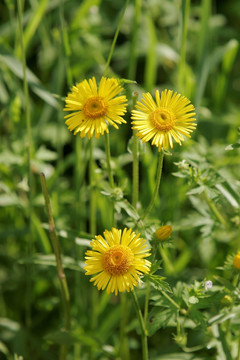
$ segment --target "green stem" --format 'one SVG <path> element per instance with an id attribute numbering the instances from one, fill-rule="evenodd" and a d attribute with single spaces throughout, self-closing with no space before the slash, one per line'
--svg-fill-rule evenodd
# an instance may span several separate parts
<path id="1" fill-rule="evenodd" d="M 150 294 L 150 284 L 149 280 L 147 280 L 146 285 L 146 291 L 145 300 L 144 315 L 144 319 L 145 327 L 147 323 L 148 311 L 149 298 Z"/>
<path id="2" fill-rule="evenodd" d="M 135 11 L 133 25 L 133 29 L 131 43 L 129 59 L 128 78 L 132 80 L 134 80 L 135 79 L 137 62 L 136 49 L 137 51 L 137 39 L 138 31 L 140 23 L 141 9 L 141 0 L 135 0 Z"/>
<path id="3" fill-rule="evenodd" d="M 217 219 L 218 219 L 220 223 L 226 227 L 228 226 L 228 225 L 226 221 L 219 211 L 216 207 L 213 201 L 208 196 L 205 190 L 203 194 L 206 201 L 208 205 L 212 211 L 215 215 Z"/>
<path id="4" fill-rule="evenodd" d="M 164 154 L 163 150 L 162 149 L 159 153 L 158 163 L 157 168 L 156 183 L 153 195 L 149 205 L 148 206 L 143 216 L 142 215 L 142 220 L 148 215 L 152 208 L 156 199 L 158 192 L 161 179 L 162 169 Z"/>
<path id="5" fill-rule="evenodd" d="M 139 150 L 138 152 L 139 146 L 139 140 L 138 140 L 136 135 L 137 131 L 135 130 L 133 130 L 133 151 L 132 149 L 133 157 L 133 161 L 132 188 L 132 205 L 136 208 L 138 200 L 139 194 Z M 133 103 L 133 108 L 134 108 L 137 101 L 138 95 L 138 93 L 136 92 L 132 95 Z"/>
<path id="6" fill-rule="evenodd" d="M 131 293 L 133 300 L 135 308 L 139 322 L 141 330 L 142 336 L 142 359 L 144 360 L 148 360 L 148 349 L 147 336 L 147 332 L 145 326 L 144 320 L 142 314 L 137 298 L 136 294 L 134 290 L 132 290 Z"/>
<path id="7" fill-rule="evenodd" d="M 27 72 L 26 57 L 24 42 L 23 28 L 22 19 L 22 0 L 17 0 L 18 13 L 18 17 L 21 48 L 22 54 L 23 78 L 24 87 L 25 107 L 26 120 L 27 134 L 27 156 L 28 178 L 29 194 L 28 198 L 29 202 L 29 211 L 28 215 L 29 221 L 29 228 L 30 238 L 28 242 L 27 249 L 28 256 L 32 258 L 33 246 L 33 221 L 32 217 L 33 211 L 33 180 L 31 168 L 32 152 L 32 134 L 31 125 L 30 106 L 29 91 L 26 72 Z M 30 298 L 31 286 L 31 280 L 29 276 L 27 276 L 26 287 L 26 323 L 30 328 L 31 320 L 31 302 Z M 29 266 L 26 271 L 31 272 Z"/>
<path id="8" fill-rule="evenodd" d="M 168 295 L 165 291 L 161 290 L 160 291 L 165 298 L 169 300 L 169 302 L 170 302 L 178 309 L 180 309 L 180 306 Z"/>
<path id="9" fill-rule="evenodd" d="M 129 0 L 126 0 L 124 7 L 120 16 L 120 17 L 116 31 L 114 37 L 109 54 L 105 68 L 103 76 L 106 76 L 112 57 L 115 47 L 118 36 L 122 22 L 123 18 L 124 15 L 129 2 Z"/>
<path id="10" fill-rule="evenodd" d="M 49 223 L 49 229 L 50 237 L 55 255 L 57 267 L 58 275 L 60 283 L 61 293 L 64 309 L 64 320 L 66 330 L 70 330 L 71 323 L 70 308 L 70 298 L 67 281 L 61 261 L 60 246 L 58 238 L 52 213 L 51 205 L 46 183 L 45 175 L 42 172 L 40 175 L 43 193 L 45 201 L 45 205 L 48 217 Z"/>

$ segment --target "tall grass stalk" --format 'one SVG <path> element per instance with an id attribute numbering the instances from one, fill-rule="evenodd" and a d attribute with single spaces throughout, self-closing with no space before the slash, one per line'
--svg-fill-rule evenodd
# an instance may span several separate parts
<path id="1" fill-rule="evenodd" d="M 186 75 L 186 65 L 187 67 L 186 60 L 186 48 L 187 32 L 187 28 L 190 9 L 190 6 L 191 0 L 182 0 L 181 11 L 181 31 L 180 52 L 180 58 L 178 68 L 178 86 L 179 92 L 185 93 L 186 91 L 185 81 Z"/>
<path id="2" fill-rule="evenodd" d="M 129 2 L 129 0 L 126 0 L 125 4 L 121 13 L 117 28 L 115 33 L 114 37 L 109 54 L 105 68 L 103 75 L 104 76 L 106 76 L 107 75 L 110 64 L 112 58 L 116 43 L 121 26 L 124 15 Z"/>
<path id="3" fill-rule="evenodd" d="M 42 189 L 45 201 L 45 206 L 48 217 L 49 225 L 49 229 L 50 237 L 55 255 L 58 275 L 59 280 L 60 284 L 61 294 L 63 304 L 64 314 L 64 326 L 67 331 L 69 331 L 71 327 L 70 303 L 70 298 L 67 281 L 62 264 L 61 258 L 60 245 L 57 235 L 51 207 L 50 200 L 46 183 L 45 175 L 42 173 L 40 174 Z M 60 360 L 65 360 L 67 353 L 67 345 L 62 345 L 60 351 Z"/>
<path id="4" fill-rule="evenodd" d="M 31 258 L 33 250 L 33 222 L 32 218 L 33 210 L 33 179 L 31 167 L 32 155 L 33 151 L 32 146 L 32 134 L 31 125 L 30 104 L 29 91 L 26 72 L 27 72 L 26 55 L 24 43 L 23 24 L 23 14 L 22 1 L 18 0 L 17 4 L 19 28 L 20 43 L 22 55 L 23 77 L 24 88 L 25 108 L 26 119 L 27 137 L 27 157 L 28 179 L 29 192 L 28 199 L 29 203 L 28 207 L 29 229 L 29 236 L 27 246 L 27 256 Z M 30 328 L 31 322 L 31 301 L 30 297 L 31 289 L 31 280 L 30 276 L 26 276 L 26 288 L 26 323 Z M 27 273 L 30 273 L 29 264 L 27 267 Z"/>

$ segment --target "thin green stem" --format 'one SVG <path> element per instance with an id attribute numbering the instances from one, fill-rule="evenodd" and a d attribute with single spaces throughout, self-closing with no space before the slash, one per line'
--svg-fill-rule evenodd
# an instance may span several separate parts
<path id="1" fill-rule="evenodd" d="M 152 208 L 156 199 L 158 192 L 161 179 L 163 162 L 164 154 L 163 150 L 162 149 L 159 153 L 158 163 L 157 167 L 156 182 L 156 183 L 152 198 L 143 216 L 142 215 L 142 220 L 148 215 Z"/>
<path id="2" fill-rule="evenodd" d="M 138 202 L 139 192 L 139 150 L 138 152 L 139 146 L 139 140 L 138 140 L 136 135 L 137 131 L 133 129 L 133 151 L 132 149 L 133 157 L 133 164 L 132 183 L 132 205 L 136 208 Z M 133 108 L 134 108 L 137 101 L 138 96 L 138 92 L 136 92 L 132 95 L 133 103 Z"/>
<path id="3" fill-rule="evenodd" d="M 214 203 L 208 196 L 206 192 L 205 190 L 203 194 L 206 201 L 208 205 L 214 214 L 221 224 L 225 226 L 226 228 L 228 225 L 226 221 L 217 208 Z"/>
<path id="4" fill-rule="evenodd" d="M 136 294 L 134 290 L 132 290 L 131 293 L 133 300 L 135 308 L 139 322 L 141 330 L 142 336 L 142 359 L 144 360 L 148 360 L 148 346 L 147 337 L 147 333 L 144 320 L 142 314 L 137 298 Z"/>
<path id="5" fill-rule="evenodd" d="M 135 79 L 137 63 L 137 58 L 136 54 L 137 50 L 137 41 L 138 31 L 140 23 L 141 11 L 141 0 L 135 0 L 135 11 L 133 25 L 132 37 L 131 42 L 129 59 L 128 76 L 129 79 L 133 80 Z"/>
<path id="6" fill-rule="evenodd" d="M 110 63 L 112 58 L 116 43 L 121 26 L 124 15 L 129 2 L 129 0 L 126 0 L 124 7 L 120 16 L 120 17 L 116 31 L 114 37 L 109 54 L 105 68 L 103 76 L 106 76 L 109 68 Z"/>
<path id="7" fill-rule="evenodd" d="M 146 285 L 145 303 L 144 312 L 144 319 L 145 327 L 147 323 L 148 311 L 149 298 L 150 294 L 150 284 L 149 280 L 147 280 Z"/>
<path id="8" fill-rule="evenodd" d="M 64 310 L 65 329 L 70 330 L 71 323 L 70 308 L 70 298 L 67 281 L 62 264 L 61 260 L 60 245 L 57 234 L 51 208 L 50 200 L 47 188 L 45 176 L 43 173 L 40 174 L 42 189 L 45 201 L 45 206 L 48 217 L 49 223 L 49 229 L 50 237 L 55 255 L 56 261 L 59 280 L 60 282 L 61 294 L 63 302 Z"/>
<path id="9" fill-rule="evenodd" d="M 33 211 L 33 178 L 31 169 L 32 153 L 32 134 L 31 125 L 30 104 L 29 91 L 26 72 L 27 72 L 26 57 L 24 42 L 22 15 L 23 10 L 21 0 L 17 0 L 18 13 L 18 17 L 20 38 L 20 42 L 22 54 L 23 78 L 24 87 L 25 109 L 26 118 L 27 136 L 27 156 L 28 178 L 29 193 L 28 197 L 29 205 L 28 209 L 29 227 L 29 238 L 27 246 L 27 252 L 29 257 L 33 256 L 32 255 L 33 249 L 33 221 L 32 217 Z M 26 323 L 30 328 L 31 322 L 31 302 L 30 298 L 31 286 L 31 280 L 29 276 L 27 276 L 26 287 Z M 30 273 L 30 264 L 26 270 Z"/>
<path id="10" fill-rule="evenodd" d="M 170 302 L 178 309 L 180 309 L 180 306 L 168 295 L 165 291 L 161 290 L 160 291 L 165 298 L 169 300 L 169 302 Z"/>

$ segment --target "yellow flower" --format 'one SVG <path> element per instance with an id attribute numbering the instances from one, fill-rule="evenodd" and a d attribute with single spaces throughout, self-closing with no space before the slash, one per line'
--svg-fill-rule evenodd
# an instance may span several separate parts
<path id="1" fill-rule="evenodd" d="M 168 225 L 164 225 L 166 226 L 163 226 L 157 229 L 156 233 L 155 233 L 158 240 L 164 241 L 164 240 L 168 239 L 172 232 L 172 226 Z"/>
<path id="2" fill-rule="evenodd" d="M 112 124 L 117 130 L 118 128 L 117 124 L 126 123 L 126 122 L 122 117 L 126 111 L 126 104 L 127 100 L 125 95 L 117 96 L 123 89 L 117 79 L 102 77 L 98 88 L 96 82 L 95 77 L 89 80 L 90 81 L 85 80 L 72 87 L 72 92 L 68 94 L 65 100 L 66 104 L 64 110 L 72 112 L 64 117 L 67 119 L 65 123 L 70 131 L 74 131 L 75 136 L 79 131 L 82 138 L 88 134 L 89 140 L 95 132 L 95 137 L 98 138 L 105 132 L 109 133 L 107 124 Z"/>
<path id="3" fill-rule="evenodd" d="M 236 256 L 235 254 L 234 261 L 233 263 L 235 268 L 240 270 L 240 252 L 238 252 Z"/>
<path id="4" fill-rule="evenodd" d="M 136 107 L 138 110 L 132 110 L 132 120 L 133 129 L 138 131 L 136 136 L 144 142 L 152 140 L 151 144 L 157 146 L 159 150 L 168 150 L 169 144 L 172 149 L 174 140 L 180 145 L 184 139 L 182 135 L 189 137 L 191 132 L 196 128 L 196 124 L 194 122 L 195 111 L 194 107 L 187 98 L 171 90 L 164 90 L 160 95 L 158 89 L 155 93 L 156 102 L 153 98 L 150 93 L 143 94 L 142 102 L 138 101 Z"/>
<path id="5" fill-rule="evenodd" d="M 150 249 L 146 249 L 147 246 L 145 240 L 139 237 L 141 234 L 136 234 L 130 229 L 125 228 L 123 231 L 112 227 L 112 231 L 105 230 L 104 235 L 104 239 L 101 235 L 95 236 L 91 243 L 92 250 L 88 250 L 86 253 L 86 267 L 85 265 L 86 275 L 96 275 L 90 279 L 97 286 L 98 290 L 107 288 L 107 293 L 109 294 L 115 292 L 115 295 L 126 290 L 128 291 L 138 284 L 139 276 L 145 273 L 149 273 L 151 262 L 145 259 L 149 254 Z"/>

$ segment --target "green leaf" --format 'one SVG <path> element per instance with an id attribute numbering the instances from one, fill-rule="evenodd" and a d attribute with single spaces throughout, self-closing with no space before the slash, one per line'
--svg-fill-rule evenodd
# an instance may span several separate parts
<path id="1" fill-rule="evenodd" d="M 172 293 L 172 290 L 169 285 L 165 280 L 167 278 L 163 277 L 162 277 L 158 275 L 154 275 L 151 274 L 147 275 L 148 278 L 151 283 L 156 289 Z"/>
<path id="2" fill-rule="evenodd" d="M 164 328 L 168 326 L 171 321 L 172 326 L 173 325 L 174 325 L 176 320 L 177 312 L 172 310 L 173 309 L 166 309 L 166 310 L 161 308 L 160 311 L 158 307 L 152 309 L 148 316 L 147 325 L 147 329 L 149 336 L 152 336 L 155 332 L 161 328 Z"/>

